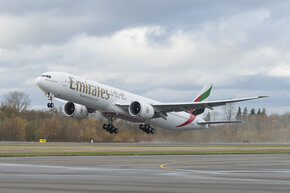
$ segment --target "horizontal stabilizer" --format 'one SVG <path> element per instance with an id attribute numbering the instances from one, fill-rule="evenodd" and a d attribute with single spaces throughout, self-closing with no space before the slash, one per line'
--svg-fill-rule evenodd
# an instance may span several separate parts
<path id="1" fill-rule="evenodd" d="M 196 123 L 200 125 L 213 124 L 222 124 L 237 123 L 242 123 L 242 121 L 237 120 L 235 121 L 210 121 L 198 122 Z"/>

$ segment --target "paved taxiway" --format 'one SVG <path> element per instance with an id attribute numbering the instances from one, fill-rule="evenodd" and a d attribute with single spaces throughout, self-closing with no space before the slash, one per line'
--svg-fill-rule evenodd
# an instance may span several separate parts
<path id="1" fill-rule="evenodd" d="M 19 192 L 23 193 L 30 192 L 117 192 L 206 192 L 213 192 L 222 193 L 229 192 L 233 193 L 256 192 L 290 192 L 290 155 L 224 155 L 180 156 L 127 156 L 71 157 L 44 157 L 0 158 L 0 192 Z"/>

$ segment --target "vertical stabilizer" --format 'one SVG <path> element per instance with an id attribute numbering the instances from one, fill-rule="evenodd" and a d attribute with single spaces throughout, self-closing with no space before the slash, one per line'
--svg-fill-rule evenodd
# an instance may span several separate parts
<path id="1" fill-rule="evenodd" d="M 199 94 L 194 100 L 194 102 L 199 102 L 203 101 L 208 98 L 211 92 L 213 85 L 208 85 L 206 86 L 201 90 Z"/>

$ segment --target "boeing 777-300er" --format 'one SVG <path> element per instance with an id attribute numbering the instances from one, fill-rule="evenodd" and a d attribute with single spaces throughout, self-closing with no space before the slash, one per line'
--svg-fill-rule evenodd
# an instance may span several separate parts
<path id="1" fill-rule="evenodd" d="M 77 76 L 62 72 L 46 72 L 36 79 L 36 82 L 39 88 L 44 91 L 49 100 L 48 107 L 53 109 L 54 105 L 52 102 L 53 97 L 66 101 L 64 108 L 64 115 L 77 119 L 82 119 L 87 118 L 89 113 L 93 113 L 97 111 L 101 112 L 108 120 L 108 124 L 103 124 L 103 129 L 104 129 L 111 133 L 118 133 L 118 129 L 113 126 L 113 121 L 117 118 L 140 124 L 139 128 L 148 134 L 155 134 L 155 129 L 151 126 L 174 130 L 192 130 L 206 128 L 210 124 L 231 123 L 235 123 L 240 121 L 218 121 L 220 122 L 205 121 L 198 115 L 202 114 L 206 108 L 213 109 L 213 107 L 220 106 L 232 103 L 256 99 L 266 97 L 264 96 L 260 96 L 227 100 L 209 101 L 204 101 L 210 94 L 212 86 L 203 89 L 200 94 L 195 98 L 193 102 L 177 103 L 163 103 L 147 98 L 140 96 L 115 88 L 93 81 L 82 78 Z"/>

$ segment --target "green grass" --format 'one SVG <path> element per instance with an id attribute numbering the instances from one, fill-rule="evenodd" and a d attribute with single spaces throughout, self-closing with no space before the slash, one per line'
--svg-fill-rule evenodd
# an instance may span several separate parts
<path id="1" fill-rule="evenodd" d="M 116 144 L 106 144 L 102 143 L 98 144 L 82 144 L 78 143 L 74 144 L 54 144 L 46 143 L 42 144 L 38 143 L 32 144 L 0 144 L 0 157 L 19 157 L 42 156 L 123 156 L 134 155 L 132 156 L 141 155 L 203 155 L 226 154 L 290 154 L 290 145 L 275 145 L 243 144 L 236 144 L 206 145 L 185 145 L 171 144 L 167 145 L 161 144 L 124 144 L 120 143 Z"/>
<path id="2" fill-rule="evenodd" d="M 129 156 L 150 155 L 206 155 L 227 154 L 289 154 L 290 150 L 289 149 L 285 150 L 278 149 L 276 150 L 242 150 L 220 151 L 219 150 L 213 151 L 107 151 L 85 152 L 25 152 L 5 153 L 1 153 L 0 151 L 0 157 L 22 157 L 43 156 Z"/>

